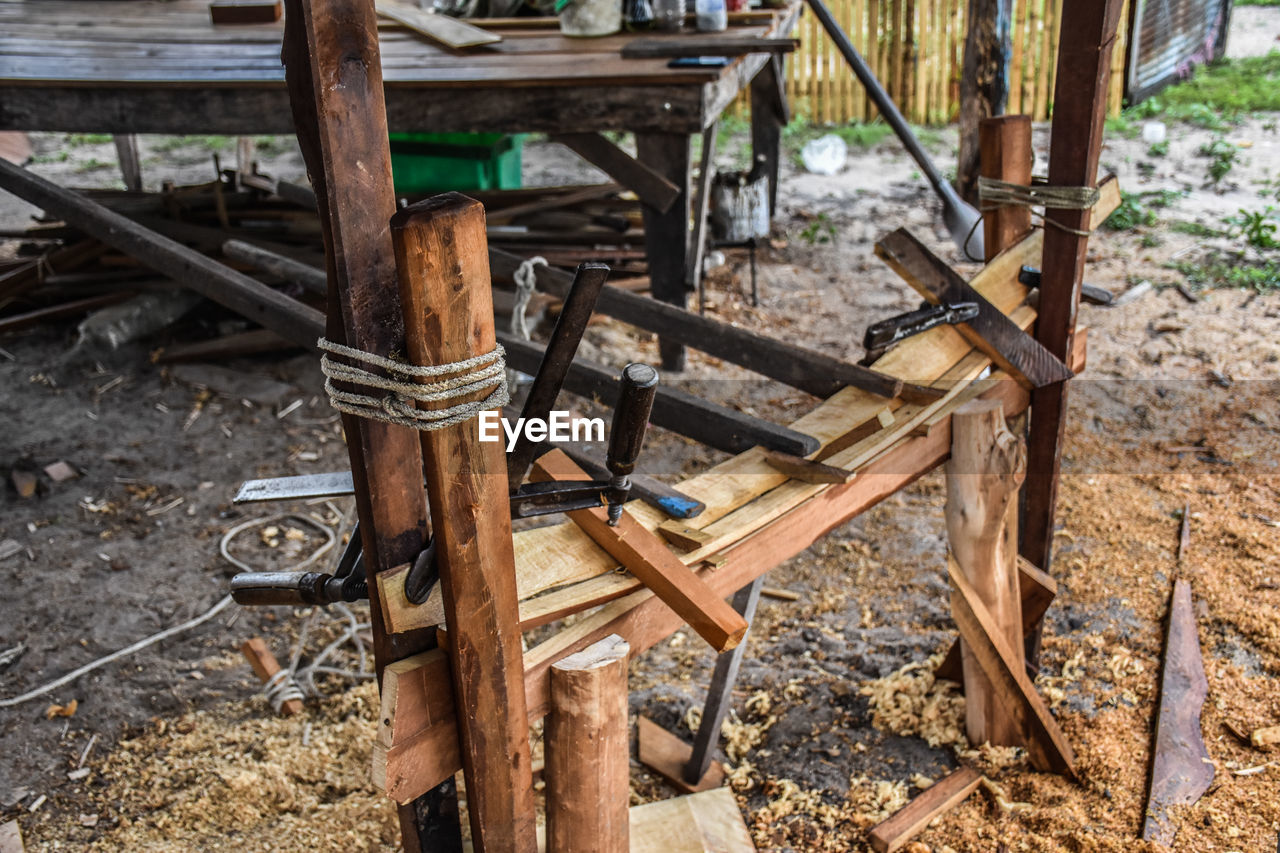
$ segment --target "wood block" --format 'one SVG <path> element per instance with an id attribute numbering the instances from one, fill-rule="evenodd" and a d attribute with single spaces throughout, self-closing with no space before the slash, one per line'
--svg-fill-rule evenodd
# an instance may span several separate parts
<path id="1" fill-rule="evenodd" d="M 756 849 L 731 791 L 725 787 L 633 807 L 630 811 L 631 833 L 631 853 L 753 853 Z"/>
<path id="2" fill-rule="evenodd" d="M 213 24 L 247 24 L 270 23 L 280 20 L 282 13 L 282 0 L 215 0 L 210 5 L 210 14 Z"/>
<path id="3" fill-rule="evenodd" d="M 502 41 L 501 35 L 483 30 L 467 22 L 442 14 L 433 13 L 413 5 L 395 0 L 376 0 L 376 11 L 379 17 L 392 20 L 407 28 L 453 48 L 460 48 L 494 43 Z"/>
<path id="4" fill-rule="evenodd" d="M 254 637 L 245 642 L 240 649 L 259 678 L 264 684 L 279 672 L 281 668 L 277 660 L 268 648 L 261 637 Z M 298 713 L 303 709 L 302 701 L 298 699 L 289 699 L 282 703 L 280 711 L 283 715 L 290 716 Z"/>
<path id="5" fill-rule="evenodd" d="M 690 526 L 680 521 L 670 521 L 660 525 L 655 529 L 666 541 L 686 551 L 694 550 L 701 547 L 711 540 L 711 535 Z"/>
<path id="6" fill-rule="evenodd" d="M 684 780 L 683 772 L 691 757 L 692 746 L 644 716 L 640 716 L 637 721 L 638 737 L 638 756 L 641 763 L 657 772 L 676 789 L 686 793 L 693 793 L 721 787 L 724 783 L 725 771 L 721 763 L 713 760 L 707 771 L 697 784 L 691 785 Z"/>
<path id="7" fill-rule="evenodd" d="M 899 849 L 927 827 L 932 820 L 962 802 L 982 782 L 982 776 L 970 767 L 962 767 L 931 786 L 893 815 L 873 828 L 869 834 L 872 847 L 879 853 L 891 853 Z"/>
<path id="8" fill-rule="evenodd" d="M 809 484 L 843 484 L 853 479 L 855 472 L 779 451 L 766 449 L 763 456 L 769 465 L 792 479 Z"/>
<path id="9" fill-rule="evenodd" d="M 0 853 L 24 853 L 24 845 L 19 825 L 16 820 L 11 820 L 0 826 Z"/>

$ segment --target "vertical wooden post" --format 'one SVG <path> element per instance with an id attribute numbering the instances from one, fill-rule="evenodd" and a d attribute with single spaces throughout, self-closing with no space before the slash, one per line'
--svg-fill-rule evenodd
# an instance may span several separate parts
<path id="1" fill-rule="evenodd" d="M 551 709 L 545 736 L 547 853 L 626 853 L 629 849 L 629 741 L 627 705 L 627 668 L 628 644 L 618 635 L 612 635 L 552 665 L 550 673 Z"/>
<path id="2" fill-rule="evenodd" d="M 397 207 L 392 182 L 376 17 L 372 0 L 288 0 L 282 52 L 296 133 L 317 200 L 324 240 L 329 286 L 326 336 L 333 341 L 386 357 L 404 348 L 404 328 L 395 281 L 394 257 L 387 223 Z M 413 429 L 342 415 L 352 471 L 369 592 L 375 666 L 379 674 L 390 663 L 435 647 L 434 632 L 419 631 L 390 635 L 384 630 L 376 574 L 415 559 L 425 546 L 428 532 L 418 439 Z M 407 852 L 460 853 L 462 847 L 456 792 L 451 779 L 398 811 L 403 841 Z"/>
<path id="3" fill-rule="evenodd" d="M 142 189 L 142 181 L 139 150 L 137 136 L 133 134 L 115 134 L 113 140 L 118 156 L 122 177 L 126 190 L 139 193 Z"/>
<path id="4" fill-rule="evenodd" d="M 637 159 L 677 185 L 681 193 L 665 213 L 647 205 L 642 205 L 646 247 L 653 298 L 683 308 L 687 307 L 686 260 L 690 242 L 690 205 L 691 136 L 681 133 L 645 132 L 636 134 Z M 686 357 L 684 346 L 677 341 L 660 337 L 659 346 L 663 369 L 669 371 L 683 371 Z"/>
<path id="5" fill-rule="evenodd" d="M 1031 117 L 1026 115 L 1008 115 L 983 119 L 978 126 L 980 157 L 980 174 L 984 177 L 1030 186 L 1033 156 L 1031 135 L 1032 127 Z M 1031 210 L 1027 207 L 1015 205 L 1002 205 L 983 211 L 985 259 L 988 263 L 1000 252 L 1021 240 L 1031 229 Z"/>
<path id="6" fill-rule="evenodd" d="M 958 407 L 951 416 L 952 450 L 947 466 L 945 515 L 951 552 L 962 573 L 974 588 L 1010 648 L 1014 649 L 1018 671 L 1023 667 L 1021 601 L 1017 564 L 1017 491 L 1025 475 L 1025 449 L 1022 441 L 1006 428 L 1001 401 L 977 399 Z M 999 696 L 963 641 L 962 658 L 966 708 L 966 731 L 973 744 L 1021 745 L 1026 741 L 1011 712 L 998 701 Z"/>
<path id="7" fill-rule="evenodd" d="M 1048 176 L 1050 184 L 1058 186 L 1096 186 L 1106 107 L 1110 60 L 1123 0 L 1080 0 L 1063 4 Z M 1047 208 L 1036 338 L 1051 352 L 1066 362 L 1071 351 L 1088 238 L 1078 232 L 1094 228 L 1089 210 L 1068 210 Z M 1065 383 L 1055 383 L 1031 392 L 1031 425 L 1028 446 L 1028 480 L 1025 498 L 1021 553 L 1034 565 L 1048 572 L 1050 566 L 1061 448 L 1067 403 Z"/>
<path id="8" fill-rule="evenodd" d="M 480 441 L 476 418 L 439 429 L 419 432 L 449 638 L 448 642 L 473 843 L 479 853 L 534 853 L 536 846 L 530 751 L 505 459 L 501 443 Z M 417 365 L 443 365 L 491 352 L 496 345 L 483 205 L 456 192 L 430 198 L 399 212 L 390 220 L 409 357 Z"/>
<path id="9" fill-rule="evenodd" d="M 769 192 L 770 217 L 776 215 L 777 186 L 779 174 L 781 133 L 790 116 L 785 84 L 785 61 L 782 55 L 774 54 L 750 83 L 750 111 L 753 160 L 763 156 L 770 183 Z"/>

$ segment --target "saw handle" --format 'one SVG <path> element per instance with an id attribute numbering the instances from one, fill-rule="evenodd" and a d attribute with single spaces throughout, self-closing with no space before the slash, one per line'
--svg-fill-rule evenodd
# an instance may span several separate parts
<path id="1" fill-rule="evenodd" d="M 659 379 L 658 371 L 649 365 L 641 363 L 631 363 L 621 373 L 621 385 L 614 413 L 606 459 L 606 466 L 613 477 L 626 476 L 633 472 L 643 444 Z"/>

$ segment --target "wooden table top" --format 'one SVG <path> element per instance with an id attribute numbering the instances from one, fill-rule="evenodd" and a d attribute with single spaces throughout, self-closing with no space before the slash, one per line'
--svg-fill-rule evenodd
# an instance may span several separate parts
<path id="1" fill-rule="evenodd" d="M 284 23 L 248 25 L 213 25 L 206 0 L 0 0 L 0 85 L 29 85 L 213 87 L 282 86 L 285 79 L 279 56 Z M 430 88 L 485 86 L 519 87 L 619 85 L 704 85 L 731 73 L 731 69 L 670 69 L 666 59 L 623 59 L 621 47 L 634 37 L 680 39 L 682 34 L 621 34 L 597 38 L 569 38 L 561 35 L 554 17 L 472 21 L 504 37 L 500 43 L 453 50 L 388 20 L 379 24 L 384 79 L 387 87 Z M 783 9 L 737 13 L 723 37 L 784 35 L 794 17 Z"/>

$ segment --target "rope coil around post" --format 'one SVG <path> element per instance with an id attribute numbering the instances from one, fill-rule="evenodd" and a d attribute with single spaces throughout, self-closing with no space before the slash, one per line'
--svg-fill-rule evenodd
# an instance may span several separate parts
<path id="1" fill-rule="evenodd" d="M 470 420 L 483 411 L 501 407 L 509 401 L 506 377 L 505 351 L 499 344 L 490 352 L 448 364 L 428 366 L 408 364 L 332 342 L 322 337 L 316 344 L 322 350 L 321 369 L 326 378 L 325 387 L 331 406 L 341 412 L 424 431 L 438 430 Z M 484 399 L 459 403 L 438 409 L 418 409 L 413 402 L 442 402 L 468 396 L 486 390 L 491 391 Z M 347 391 L 336 388 L 335 381 L 349 384 L 365 390 Z M 387 376 L 372 372 L 369 367 L 384 370 Z M 437 380 L 423 383 L 421 379 Z M 345 360 L 335 360 L 331 355 Z"/>
<path id="2" fill-rule="evenodd" d="M 1059 209 L 1086 210 L 1091 208 L 1099 201 L 1100 195 L 1098 188 L 1049 185 L 1045 178 L 1033 177 L 1030 186 L 1005 181 L 980 175 L 978 182 L 980 209 L 984 212 L 1003 206 L 1042 207 Z M 1079 236 L 1089 236 L 1093 231 L 1070 228 L 1042 215 L 1042 223 Z"/>

